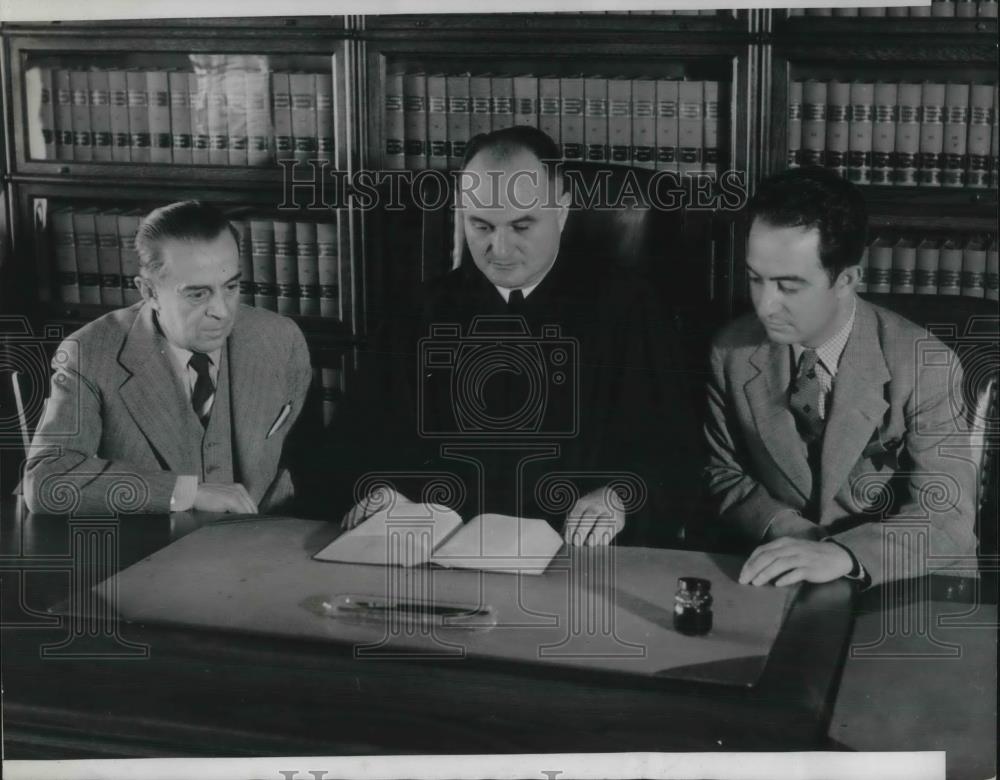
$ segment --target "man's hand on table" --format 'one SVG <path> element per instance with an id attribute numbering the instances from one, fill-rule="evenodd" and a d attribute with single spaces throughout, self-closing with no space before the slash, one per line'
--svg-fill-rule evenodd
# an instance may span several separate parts
<path id="1" fill-rule="evenodd" d="M 198 485 L 192 508 L 199 511 L 250 514 L 258 514 L 258 507 L 242 484 L 203 483 Z"/>
<path id="2" fill-rule="evenodd" d="M 744 564 L 738 582 L 757 586 L 772 583 L 777 586 L 784 586 L 803 581 L 815 583 L 828 582 L 847 575 L 852 571 L 854 564 L 851 554 L 839 544 L 819 541 L 809 541 L 785 537 L 762 545 L 756 548 Z"/>
<path id="3" fill-rule="evenodd" d="M 389 507 L 412 502 L 393 488 L 384 486 L 375 489 L 352 507 L 343 517 L 341 521 L 341 529 L 348 530 L 355 527 L 372 515 Z"/>
<path id="4" fill-rule="evenodd" d="M 593 491 L 578 499 L 567 514 L 563 536 L 565 542 L 570 545 L 581 546 L 606 546 L 625 526 L 624 503 L 618 493 L 608 486 L 604 486 Z"/>

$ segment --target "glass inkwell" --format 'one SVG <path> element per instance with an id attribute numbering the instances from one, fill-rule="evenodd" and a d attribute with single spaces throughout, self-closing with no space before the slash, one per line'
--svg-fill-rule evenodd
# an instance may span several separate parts
<path id="1" fill-rule="evenodd" d="M 673 622 L 675 630 L 684 635 L 697 636 L 706 634 L 711 630 L 713 622 L 711 583 L 708 579 L 693 577 L 679 577 L 678 588 L 675 599 Z"/>

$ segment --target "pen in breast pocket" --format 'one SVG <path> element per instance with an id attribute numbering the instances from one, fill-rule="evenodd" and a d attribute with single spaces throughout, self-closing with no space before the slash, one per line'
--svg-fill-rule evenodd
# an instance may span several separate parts
<path id="1" fill-rule="evenodd" d="M 266 435 L 268 439 L 282 424 L 290 413 L 291 405 L 286 403 L 283 407 L 277 418 Z"/>

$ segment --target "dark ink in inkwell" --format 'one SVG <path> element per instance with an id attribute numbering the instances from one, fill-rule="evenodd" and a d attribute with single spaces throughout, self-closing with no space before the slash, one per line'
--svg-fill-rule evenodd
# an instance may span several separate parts
<path id="1" fill-rule="evenodd" d="M 711 630 L 713 622 L 711 587 L 711 582 L 706 579 L 694 577 L 680 577 L 678 581 L 678 590 L 675 596 L 674 617 L 674 627 L 679 633 L 690 636 L 697 636 L 706 634 Z"/>

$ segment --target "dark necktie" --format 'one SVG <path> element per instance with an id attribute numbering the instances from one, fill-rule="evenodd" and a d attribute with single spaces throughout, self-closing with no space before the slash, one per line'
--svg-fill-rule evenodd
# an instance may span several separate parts
<path id="1" fill-rule="evenodd" d="M 525 298 L 521 289 L 514 289 L 510 291 L 507 303 L 507 307 L 508 313 L 515 315 L 519 315 L 524 312 L 525 302 Z"/>
<path id="2" fill-rule="evenodd" d="M 206 354 L 193 352 L 188 364 L 195 370 L 197 377 L 192 394 L 192 406 L 203 426 L 207 425 L 209 415 L 207 409 L 215 390 L 209 371 L 211 360 Z"/>
<path id="3" fill-rule="evenodd" d="M 825 425 L 820 413 L 821 393 L 821 385 L 817 372 L 818 354 L 813 348 L 802 351 L 796 376 L 790 387 L 789 404 L 800 433 L 807 444 L 812 444 L 822 437 Z"/>

